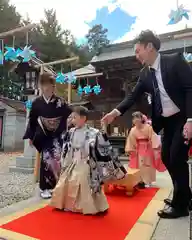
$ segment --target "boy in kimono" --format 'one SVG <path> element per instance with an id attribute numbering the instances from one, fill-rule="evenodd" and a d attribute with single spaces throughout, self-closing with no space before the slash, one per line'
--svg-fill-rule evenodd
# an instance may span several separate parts
<path id="1" fill-rule="evenodd" d="M 104 182 L 113 179 L 119 179 L 125 177 L 126 171 L 117 158 L 114 157 L 111 146 L 107 138 L 106 134 L 103 134 L 97 129 L 90 127 L 86 124 L 88 116 L 88 110 L 82 106 L 75 108 L 73 115 L 73 123 L 75 127 L 69 130 L 65 136 L 63 148 L 63 156 L 62 173 L 54 191 L 52 196 L 51 205 L 58 209 L 85 214 L 95 214 L 108 211 L 109 206 L 106 197 L 103 192 L 101 187 Z"/>

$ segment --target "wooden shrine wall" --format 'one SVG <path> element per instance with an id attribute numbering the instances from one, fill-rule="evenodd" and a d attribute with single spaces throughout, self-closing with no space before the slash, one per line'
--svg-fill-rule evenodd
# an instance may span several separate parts
<path id="1" fill-rule="evenodd" d="M 138 63 L 134 61 L 127 60 L 125 61 L 119 61 L 104 63 L 100 64 L 96 66 L 96 72 L 103 72 L 105 76 L 98 78 L 98 82 L 101 85 L 102 91 L 98 96 L 94 95 L 85 96 L 86 100 L 89 100 L 94 107 L 95 110 L 90 114 L 90 119 L 92 126 L 96 127 L 100 127 L 100 120 L 104 114 L 110 111 L 116 107 L 133 88 L 137 81 L 137 77 L 141 68 L 141 67 Z M 134 111 L 140 111 L 147 115 L 150 115 L 150 106 L 147 101 L 147 96 L 142 96 L 133 107 L 122 116 L 118 118 L 113 122 L 109 128 L 109 133 L 113 136 L 114 128 L 118 128 L 119 135 L 123 135 L 124 136 L 128 128 L 130 128 L 132 124 L 132 118 L 131 116 Z"/>

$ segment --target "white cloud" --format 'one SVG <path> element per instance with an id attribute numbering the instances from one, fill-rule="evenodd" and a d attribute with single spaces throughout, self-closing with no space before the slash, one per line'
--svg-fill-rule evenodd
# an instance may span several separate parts
<path id="1" fill-rule="evenodd" d="M 20 14 L 24 16 L 28 15 L 33 21 L 37 22 L 44 17 L 44 9 L 48 9 L 52 8 L 56 10 L 58 19 L 63 28 L 67 28 L 70 29 L 76 38 L 80 38 L 84 36 L 88 32 L 89 26 L 84 22 L 88 22 L 92 20 L 96 17 L 96 10 L 108 5 L 112 1 L 106 0 L 51 0 L 11 0 L 10 2 L 15 5 Z"/>
<path id="2" fill-rule="evenodd" d="M 128 13 L 132 16 L 136 16 L 137 18 L 135 24 L 132 25 L 131 31 L 126 34 L 120 39 L 115 42 L 120 42 L 130 40 L 142 30 L 149 29 L 156 31 L 158 33 L 162 33 L 176 30 L 184 28 L 187 22 L 188 27 L 192 26 L 192 16 L 188 22 L 184 20 L 177 24 L 172 26 L 167 26 L 169 19 L 169 14 L 171 9 L 175 9 L 177 4 L 177 0 L 118 0 L 114 3 L 114 1 L 110 0 L 44 0 L 10 0 L 17 8 L 18 11 L 24 16 L 28 15 L 32 20 L 37 22 L 44 17 L 44 8 L 48 9 L 52 8 L 56 9 L 59 22 L 62 24 L 63 28 L 67 28 L 70 29 L 76 38 L 81 38 L 88 32 L 89 26 L 85 23 L 95 19 L 96 15 L 96 10 L 108 5 L 109 12 L 114 11 L 116 7 L 120 6 L 122 10 Z M 192 0 L 178 0 L 179 4 L 183 4 L 185 8 L 191 10 L 191 16 L 192 14 Z"/>
<path id="3" fill-rule="evenodd" d="M 136 36 L 141 30 L 151 29 L 152 30 L 159 34 L 162 33 L 169 32 L 185 28 L 186 23 L 188 27 L 192 27 L 192 16 L 190 16 L 190 20 L 183 20 L 177 24 L 173 25 L 166 25 L 169 21 L 169 16 L 171 9 L 175 10 L 177 7 L 177 0 L 117 0 L 122 9 L 128 13 L 132 16 L 137 16 L 136 22 L 132 26 L 131 31 L 126 34 L 120 39 L 115 42 L 120 42 L 129 40 Z M 192 0 L 179 0 L 178 3 L 183 5 L 185 9 L 189 9 L 191 11 L 190 15 L 192 15 Z"/>

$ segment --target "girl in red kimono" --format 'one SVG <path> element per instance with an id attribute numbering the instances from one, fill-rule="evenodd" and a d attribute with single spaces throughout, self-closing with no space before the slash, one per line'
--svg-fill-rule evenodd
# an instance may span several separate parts
<path id="1" fill-rule="evenodd" d="M 129 153 L 129 161 L 130 159 L 129 166 L 131 168 L 140 169 L 141 173 L 141 183 L 138 185 L 141 187 L 149 186 L 156 181 L 156 170 L 165 171 L 165 168 L 161 160 L 160 151 L 161 143 L 158 135 L 154 132 L 152 128 L 145 120 L 141 112 L 136 112 L 132 114 L 133 120 L 133 126 L 129 133 L 126 144 L 125 148 L 125 152 Z"/>

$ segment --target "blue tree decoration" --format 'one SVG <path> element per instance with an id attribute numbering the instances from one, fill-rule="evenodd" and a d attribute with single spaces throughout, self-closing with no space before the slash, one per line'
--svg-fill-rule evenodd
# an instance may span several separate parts
<path id="1" fill-rule="evenodd" d="M 22 51 L 19 47 L 16 51 L 15 48 L 11 47 L 5 47 L 6 51 L 4 55 L 6 61 L 18 62 L 19 61 L 17 57 L 18 57 L 18 53 L 19 55 Z"/>
<path id="2" fill-rule="evenodd" d="M 33 58 L 31 57 L 36 57 L 35 51 L 31 50 L 31 46 L 25 46 L 23 50 L 17 54 L 17 57 L 21 57 L 22 58 L 22 62 L 28 62 Z"/>
<path id="3" fill-rule="evenodd" d="M 69 78 L 68 74 L 64 74 L 64 83 L 69 83 Z"/>
<path id="4" fill-rule="evenodd" d="M 183 55 L 186 61 L 188 62 L 192 62 L 192 53 L 188 53 L 184 52 Z"/>
<path id="5" fill-rule="evenodd" d="M 60 84 L 65 83 L 65 75 L 61 72 L 59 72 L 56 77 L 56 82 L 58 83 L 62 83 Z"/>
<path id="6" fill-rule="evenodd" d="M 69 83 L 76 83 L 76 79 L 77 79 L 75 75 L 71 72 L 72 73 L 70 73 L 66 75 L 67 81 Z"/>
<path id="7" fill-rule="evenodd" d="M 56 82 L 59 83 L 69 83 L 73 84 L 71 83 L 76 83 L 76 77 L 75 75 L 71 73 L 67 74 L 63 74 L 62 72 L 59 72 L 56 77 Z"/>
<path id="8" fill-rule="evenodd" d="M 77 91 L 78 95 L 81 96 L 82 95 L 84 91 L 81 85 L 79 85 Z"/>
<path id="9" fill-rule="evenodd" d="M 84 93 L 86 94 L 90 94 L 92 91 L 92 89 L 90 85 L 86 85 L 83 89 Z"/>
<path id="10" fill-rule="evenodd" d="M 181 6 L 178 6 L 177 10 L 171 10 L 171 13 L 169 15 L 170 20 L 168 24 L 169 25 L 177 24 L 179 22 L 184 18 L 188 20 L 189 20 L 189 13 L 190 11 L 186 9 L 185 10 L 183 5 L 179 5 Z"/>
<path id="11" fill-rule="evenodd" d="M 29 100 L 25 102 L 25 105 L 27 110 L 31 110 L 32 106 L 32 102 L 33 101 Z"/>
<path id="12" fill-rule="evenodd" d="M 97 95 L 99 95 L 100 94 L 102 90 L 100 85 L 97 83 L 98 84 L 93 87 L 93 92 Z"/>

